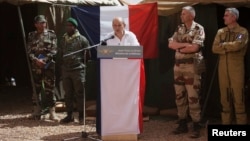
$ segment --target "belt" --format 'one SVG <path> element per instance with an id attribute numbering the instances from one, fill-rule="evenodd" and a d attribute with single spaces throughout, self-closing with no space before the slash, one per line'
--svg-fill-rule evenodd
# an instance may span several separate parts
<path id="1" fill-rule="evenodd" d="M 192 64 L 194 62 L 193 58 L 190 58 L 186 59 L 176 59 L 175 62 L 176 65 L 183 64 Z"/>

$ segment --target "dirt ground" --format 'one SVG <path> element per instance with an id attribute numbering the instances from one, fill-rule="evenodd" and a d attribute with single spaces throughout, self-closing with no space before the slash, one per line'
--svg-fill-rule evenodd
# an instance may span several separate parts
<path id="1" fill-rule="evenodd" d="M 85 125 L 80 125 L 76 122 L 64 125 L 49 120 L 46 114 L 45 119 L 41 120 L 31 120 L 27 118 L 30 114 L 32 110 L 31 103 L 31 90 L 28 88 L 8 87 L 6 88 L 1 88 L 0 91 L 0 141 L 63 141 L 61 140 L 67 141 L 71 140 L 76 141 L 80 141 L 101 140 L 100 136 L 96 133 L 95 122 L 94 117 L 87 117 Z M 149 116 L 149 120 L 145 120 L 143 124 L 143 131 L 138 137 L 138 141 L 203 141 L 207 141 L 207 133 L 206 128 L 202 128 L 201 137 L 197 139 L 190 139 L 189 136 L 190 132 L 186 134 L 180 135 L 174 135 L 170 132 L 177 126 L 176 121 L 176 117 L 172 116 L 161 116 L 156 115 L 152 116 Z M 65 116 L 65 112 L 56 112 L 61 119 Z M 82 137 L 83 133 L 87 133 L 87 136 Z M 191 123 L 189 123 L 189 129 L 191 129 Z"/>

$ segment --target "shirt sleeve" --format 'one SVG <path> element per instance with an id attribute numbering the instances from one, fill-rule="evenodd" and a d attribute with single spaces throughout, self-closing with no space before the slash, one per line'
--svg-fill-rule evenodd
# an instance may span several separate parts
<path id="1" fill-rule="evenodd" d="M 222 48 L 224 48 L 226 52 L 233 52 L 241 50 L 242 48 L 246 47 L 246 45 L 248 41 L 248 31 L 244 29 L 245 30 L 243 30 L 237 34 L 236 39 L 234 41 L 230 42 L 226 42 L 222 43 Z"/>
<path id="2" fill-rule="evenodd" d="M 130 42 L 132 43 L 129 43 L 133 46 L 139 46 L 140 44 L 135 34 L 131 32 L 130 37 Z"/>
<path id="3" fill-rule="evenodd" d="M 51 48 L 50 46 L 49 51 L 47 55 L 48 59 L 48 61 L 52 60 L 53 59 L 54 61 L 57 53 L 57 39 L 56 34 L 52 33 L 51 40 L 50 38 L 51 42 Z"/>
<path id="4" fill-rule="evenodd" d="M 192 42 L 193 44 L 197 44 L 201 47 L 205 46 L 204 45 L 205 35 L 204 28 L 201 26 L 196 26 L 196 28 L 198 28 L 196 31 L 194 38 Z"/>
<path id="5" fill-rule="evenodd" d="M 221 35 L 223 32 L 223 31 L 221 28 L 219 31 L 218 29 L 216 36 L 215 36 L 212 48 L 212 52 L 216 54 L 225 54 L 225 48 L 224 48 L 220 45 L 222 44 Z"/>
<path id="6" fill-rule="evenodd" d="M 36 58 L 35 55 L 35 54 L 32 48 L 33 48 L 32 42 L 33 38 L 33 34 L 31 31 L 28 35 L 27 44 L 27 53 L 30 59 L 30 60 L 34 60 Z"/>

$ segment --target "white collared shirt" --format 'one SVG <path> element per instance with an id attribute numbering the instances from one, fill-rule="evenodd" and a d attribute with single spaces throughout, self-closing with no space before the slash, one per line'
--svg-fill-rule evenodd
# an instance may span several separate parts
<path id="1" fill-rule="evenodd" d="M 116 36 L 115 36 L 114 32 L 108 34 L 107 37 L 113 36 L 114 34 L 114 38 L 112 39 L 110 39 L 106 41 L 107 45 L 111 45 L 126 46 L 139 46 L 140 44 L 137 39 L 136 35 L 132 32 L 125 30 L 124 35 L 121 40 Z"/>

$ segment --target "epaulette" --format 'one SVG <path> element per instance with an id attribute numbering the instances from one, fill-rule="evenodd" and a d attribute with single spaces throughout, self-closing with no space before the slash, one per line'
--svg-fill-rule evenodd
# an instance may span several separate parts
<path id="1" fill-rule="evenodd" d="M 198 30 L 200 28 L 199 25 L 195 25 L 195 29 Z"/>
<path id="2" fill-rule="evenodd" d="M 226 32 L 230 30 L 226 27 L 224 27 L 218 30 L 221 32 Z"/>
<path id="3" fill-rule="evenodd" d="M 48 30 L 48 32 L 53 33 L 55 33 L 54 30 Z"/>
<path id="4" fill-rule="evenodd" d="M 31 31 L 33 32 L 29 32 L 28 35 L 29 36 L 34 36 L 36 33 L 36 31 Z"/>
<path id="5" fill-rule="evenodd" d="M 35 31 L 31 31 L 33 32 L 29 32 L 29 35 L 35 34 L 37 32 Z"/>

